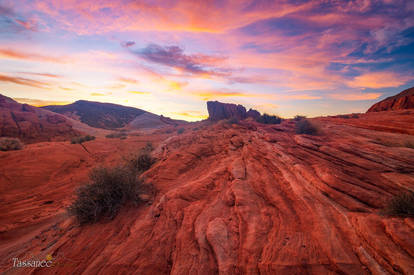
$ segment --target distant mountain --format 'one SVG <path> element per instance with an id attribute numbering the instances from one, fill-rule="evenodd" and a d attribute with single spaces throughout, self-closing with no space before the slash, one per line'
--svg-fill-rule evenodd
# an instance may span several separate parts
<path id="1" fill-rule="evenodd" d="M 21 104 L 8 97 L 4 96 L 0 94 L 0 137 L 15 137 L 19 138 L 25 142 L 29 143 L 41 141 L 62 140 L 81 134 L 78 130 L 74 129 L 70 119 L 66 118 L 62 115 L 58 114 L 26 104 Z"/>
<path id="2" fill-rule="evenodd" d="M 414 109 L 414 87 L 407 89 L 398 94 L 394 96 L 389 97 L 375 104 L 369 108 L 367 112 L 377 112 L 382 111 L 397 110 L 410 109 Z"/>
<path id="3" fill-rule="evenodd" d="M 80 100 L 68 105 L 53 105 L 41 107 L 53 112 L 62 114 L 64 115 L 80 121 L 90 126 L 105 129 L 111 129 L 122 128 L 139 116 L 147 112 L 143 110 L 131 107 L 108 103 L 92 102 L 90 101 Z"/>

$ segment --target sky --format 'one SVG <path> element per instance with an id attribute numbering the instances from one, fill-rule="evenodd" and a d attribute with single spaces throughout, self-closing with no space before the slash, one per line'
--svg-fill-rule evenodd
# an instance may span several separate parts
<path id="1" fill-rule="evenodd" d="M 242 104 L 246 107 L 288 118 L 297 115 L 316 116 L 364 112 L 374 103 L 414 85 L 414 1 L 386 0 L 357 0 L 353 1 L 327 0 L 304 1 L 300 0 L 262 1 L 231 0 L 227 1 L 113 0 L 0 0 L 0 93 L 18 101 L 38 106 L 70 103 L 80 99 L 132 106 L 174 118 L 192 121 L 207 118 L 206 100 Z"/>

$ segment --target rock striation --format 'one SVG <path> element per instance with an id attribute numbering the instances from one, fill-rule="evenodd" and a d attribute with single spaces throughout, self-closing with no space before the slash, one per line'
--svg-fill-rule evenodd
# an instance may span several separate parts
<path id="1" fill-rule="evenodd" d="M 369 112 L 373 112 L 388 111 L 395 110 L 414 109 L 414 87 L 407 89 L 398 94 L 394 96 L 389 97 L 375 104 L 368 109 L 367 113 Z"/>
<path id="2" fill-rule="evenodd" d="M 207 107 L 209 115 L 209 120 L 214 121 L 218 121 L 224 119 L 235 118 L 241 120 L 245 119 L 248 117 L 256 118 L 260 116 L 259 112 L 253 109 L 246 111 L 246 108 L 243 106 L 230 103 L 223 103 L 216 101 L 207 101 Z"/>

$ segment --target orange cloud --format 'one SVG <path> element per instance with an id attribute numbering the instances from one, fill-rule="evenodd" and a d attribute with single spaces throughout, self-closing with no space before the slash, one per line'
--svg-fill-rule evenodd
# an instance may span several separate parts
<path id="1" fill-rule="evenodd" d="M 138 80 L 130 78 L 122 77 L 118 78 L 119 81 L 129 84 L 138 84 L 139 82 Z"/>
<path id="2" fill-rule="evenodd" d="M 0 58 L 12 59 L 25 60 L 39 61 L 43 62 L 60 63 L 64 63 L 66 62 L 64 58 L 53 57 L 49 56 L 41 55 L 35 53 L 31 53 L 21 52 L 13 50 L 7 49 L 0 49 Z"/>
<path id="3" fill-rule="evenodd" d="M 89 95 L 94 96 L 105 96 L 105 94 L 101 93 L 92 93 Z"/>
<path id="4" fill-rule="evenodd" d="M 201 98 L 206 101 L 206 100 L 210 100 L 215 98 L 234 97 L 252 97 L 256 96 L 252 94 L 247 94 L 243 92 L 231 91 L 218 91 L 210 90 L 212 91 L 208 91 L 194 92 L 193 94 Z"/>
<path id="5" fill-rule="evenodd" d="M 48 88 L 46 87 L 50 85 L 48 83 L 35 80 L 26 78 L 9 76 L 0 74 L 0 82 L 7 82 L 22 85 L 38 88 Z"/>
<path id="6" fill-rule="evenodd" d="M 150 94 L 152 94 L 150 92 L 136 91 L 128 91 L 128 93 L 141 95 Z"/>
<path id="7" fill-rule="evenodd" d="M 402 85 L 406 83 L 409 79 L 408 77 L 399 75 L 395 73 L 391 72 L 375 72 L 371 73 L 366 73 L 356 77 L 352 80 L 347 82 L 349 87 L 358 88 L 372 88 L 374 89 L 392 87 L 397 87 Z"/>
<path id="8" fill-rule="evenodd" d="M 63 76 L 49 73 L 43 73 L 27 72 L 20 72 L 18 73 L 31 75 L 44 77 L 55 78 L 63 78 L 61 77 Z"/>
<path id="9" fill-rule="evenodd" d="M 182 112 L 173 112 L 172 114 L 180 117 L 189 118 L 193 120 L 194 119 L 198 119 L 200 120 L 208 118 L 208 115 L 202 113 L 198 111 L 184 111 Z"/>
<path id="10" fill-rule="evenodd" d="M 23 98 L 12 98 L 15 100 L 20 103 L 24 104 L 28 104 L 37 107 L 39 107 L 51 105 L 64 105 L 69 104 L 72 102 L 60 101 L 53 101 L 37 99 Z"/>

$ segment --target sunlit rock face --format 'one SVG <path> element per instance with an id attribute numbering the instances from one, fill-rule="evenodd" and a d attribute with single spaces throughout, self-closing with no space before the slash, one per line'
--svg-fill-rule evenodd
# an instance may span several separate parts
<path id="1" fill-rule="evenodd" d="M 373 105 L 367 112 L 377 112 L 382 111 L 397 110 L 410 109 L 414 109 L 414 87 L 409 89 L 405 90 L 398 94 L 394 96 L 389 97 Z"/>

